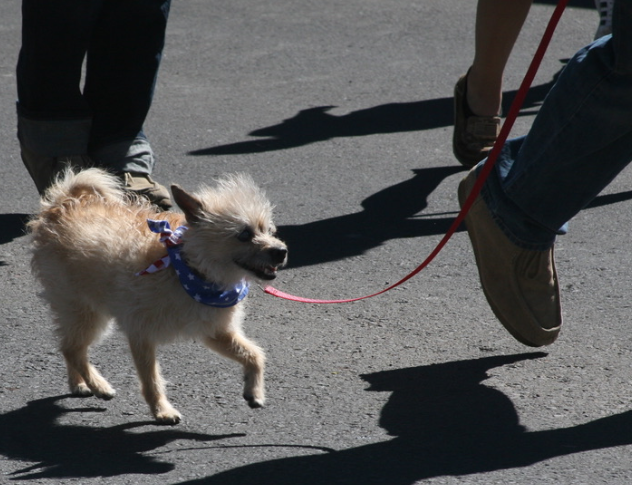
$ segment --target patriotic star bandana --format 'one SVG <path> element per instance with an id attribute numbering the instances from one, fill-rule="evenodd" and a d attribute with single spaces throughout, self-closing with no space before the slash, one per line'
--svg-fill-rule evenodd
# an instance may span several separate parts
<path id="1" fill-rule="evenodd" d="M 234 306 L 247 296 L 249 289 L 248 281 L 243 280 L 230 288 L 224 288 L 214 283 L 208 282 L 198 276 L 188 267 L 181 254 L 182 243 L 181 238 L 183 234 L 188 228 L 184 226 L 178 227 L 175 231 L 171 231 L 170 224 L 165 220 L 155 220 L 147 219 L 150 231 L 161 235 L 160 242 L 164 243 L 167 249 L 167 255 L 155 262 L 146 269 L 136 274 L 138 276 L 152 274 L 169 266 L 173 266 L 184 290 L 197 302 L 213 307 L 224 308 Z"/>

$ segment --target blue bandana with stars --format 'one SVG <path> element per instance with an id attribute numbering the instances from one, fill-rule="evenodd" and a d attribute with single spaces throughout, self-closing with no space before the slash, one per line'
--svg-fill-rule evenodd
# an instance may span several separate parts
<path id="1" fill-rule="evenodd" d="M 181 236 L 188 228 L 183 225 L 172 231 L 167 220 L 155 220 L 147 219 L 148 225 L 151 231 L 162 235 L 160 241 L 164 243 L 167 248 L 168 255 L 155 263 L 145 270 L 136 275 L 151 274 L 172 264 L 183 288 L 195 301 L 208 306 L 223 308 L 234 306 L 247 296 L 249 289 L 248 281 L 243 280 L 228 289 L 215 283 L 209 282 L 198 276 L 186 263 L 181 254 L 182 245 Z"/>

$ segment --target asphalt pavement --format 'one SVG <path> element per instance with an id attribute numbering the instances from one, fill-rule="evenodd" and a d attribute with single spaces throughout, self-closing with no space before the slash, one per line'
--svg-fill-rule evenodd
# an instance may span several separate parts
<path id="1" fill-rule="evenodd" d="M 25 220 L 39 208 L 36 192 L 21 163 L 15 132 L 15 62 L 20 43 L 20 1 L 0 2 L 0 184 L 0 483 L 320 485 L 324 484 L 632 484 L 632 344 L 629 326 L 632 286 L 629 246 L 632 175 L 627 169 L 598 198 L 572 221 L 569 234 L 559 238 L 556 248 L 565 322 L 559 341 L 547 348 L 530 349 L 513 340 L 495 319 L 482 294 L 467 235 L 460 229 L 430 266 L 398 288 L 371 299 L 346 304 L 318 305 L 288 302 L 252 289 L 245 329 L 267 352 L 267 406 L 251 411 L 241 397 L 241 369 L 192 341 L 161 348 L 159 356 L 172 401 L 185 417 L 178 427 L 154 426 L 142 397 L 125 341 L 117 331 L 92 350 L 93 361 L 119 392 L 111 402 L 68 397 L 63 359 L 57 351 L 49 315 L 30 272 Z M 190 0 L 173 2 L 163 63 L 146 130 L 158 157 L 155 179 L 193 189 L 225 172 L 249 172 L 274 201 L 278 233 L 289 243 L 290 263 L 273 284 L 280 290 L 311 298 L 351 298 L 378 291 L 409 273 L 431 252 L 457 214 L 456 187 L 465 173 L 451 153 L 452 89 L 472 60 L 475 0 L 216 1 Z M 574 52 L 592 40 L 599 20 L 590 0 L 570 1 L 512 134 L 525 134 L 555 75 Z M 510 60 L 505 79 L 505 103 L 511 102 L 553 10 L 552 1 L 536 1 Z"/>

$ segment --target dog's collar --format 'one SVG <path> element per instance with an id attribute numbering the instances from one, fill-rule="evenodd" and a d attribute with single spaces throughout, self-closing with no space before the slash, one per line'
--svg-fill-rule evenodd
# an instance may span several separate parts
<path id="1" fill-rule="evenodd" d="M 154 220 L 148 219 L 147 222 L 150 230 L 161 235 L 160 241 L 165 244 L 168 254 L 151 265 L 146 269 L 136 274 L 137 276 L 151 274 L 172 265 L 184 290 L 196 301 L 208 306 L 223 308 L 234 306 L 247 296 L 249 289 L 248 281 L 242 280 L 231 287 L 226 288 L 215 283 L 209 282 L 198 276 L 194 270 L 187 265 L 181 253 L 182 245 L 182 236 L 188 228 L 181 225 L 173 232 L 167 220 Z"/>

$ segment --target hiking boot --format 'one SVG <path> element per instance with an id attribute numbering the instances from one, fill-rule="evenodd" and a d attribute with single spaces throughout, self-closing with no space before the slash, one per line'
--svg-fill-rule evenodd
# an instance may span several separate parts
<path id="1" fill-rule="evenodd" d="M 471 168 L 486 157 L 493 146 L 499 134 L 501 121 L 499 116 L 477 116 L 473 114 L 467 103 L 467 74 L 458 79 L 454 92 L 454 120 L 453 143 L 453 152 L 458 161 L 466 167 Z"/>
<path id="2" fill-rule="evenodd" d="M 124 172 L 119 175 L 123 183 L 125 190 L 132 193 L 145 198 L 162 210 L 167 211 L 172 208 L 172 202 L 168 190 L 163 186 L 154 181 L 148 174 L 129 172 Z"/>
<path id="3" fill-rule="evenodd" d="M 484 293 L 495 315 L 514 338 L 525 345 L 537 347 L 553 343 L 558 336 L 562 323 L 561 309 L 558 280 L 554 260 L 553 248 L 542 251 L 537 251 L 522 249 L 511 242 L 495 222 L 483 198 L 479 194 L 465 219 L 466 228 L 471 241 Z M 458 194 L 460 205 L 464 204 L 475 183 L 477 176 L 474 168 L 459 185 Z"/>
<path id="4" fill-rule="evenodd" d="M 53 157 L 39 154 L 29 149 L 25 146 L 21 144 L 21 158 L 40 195 L 43 195 L 47 188 L 50 187 L 58 175 L 62 173 L 66 168 L 81 169 L 90 167 L 92 163 L 91 159 L 86 155 L 80 155 Z"/>

